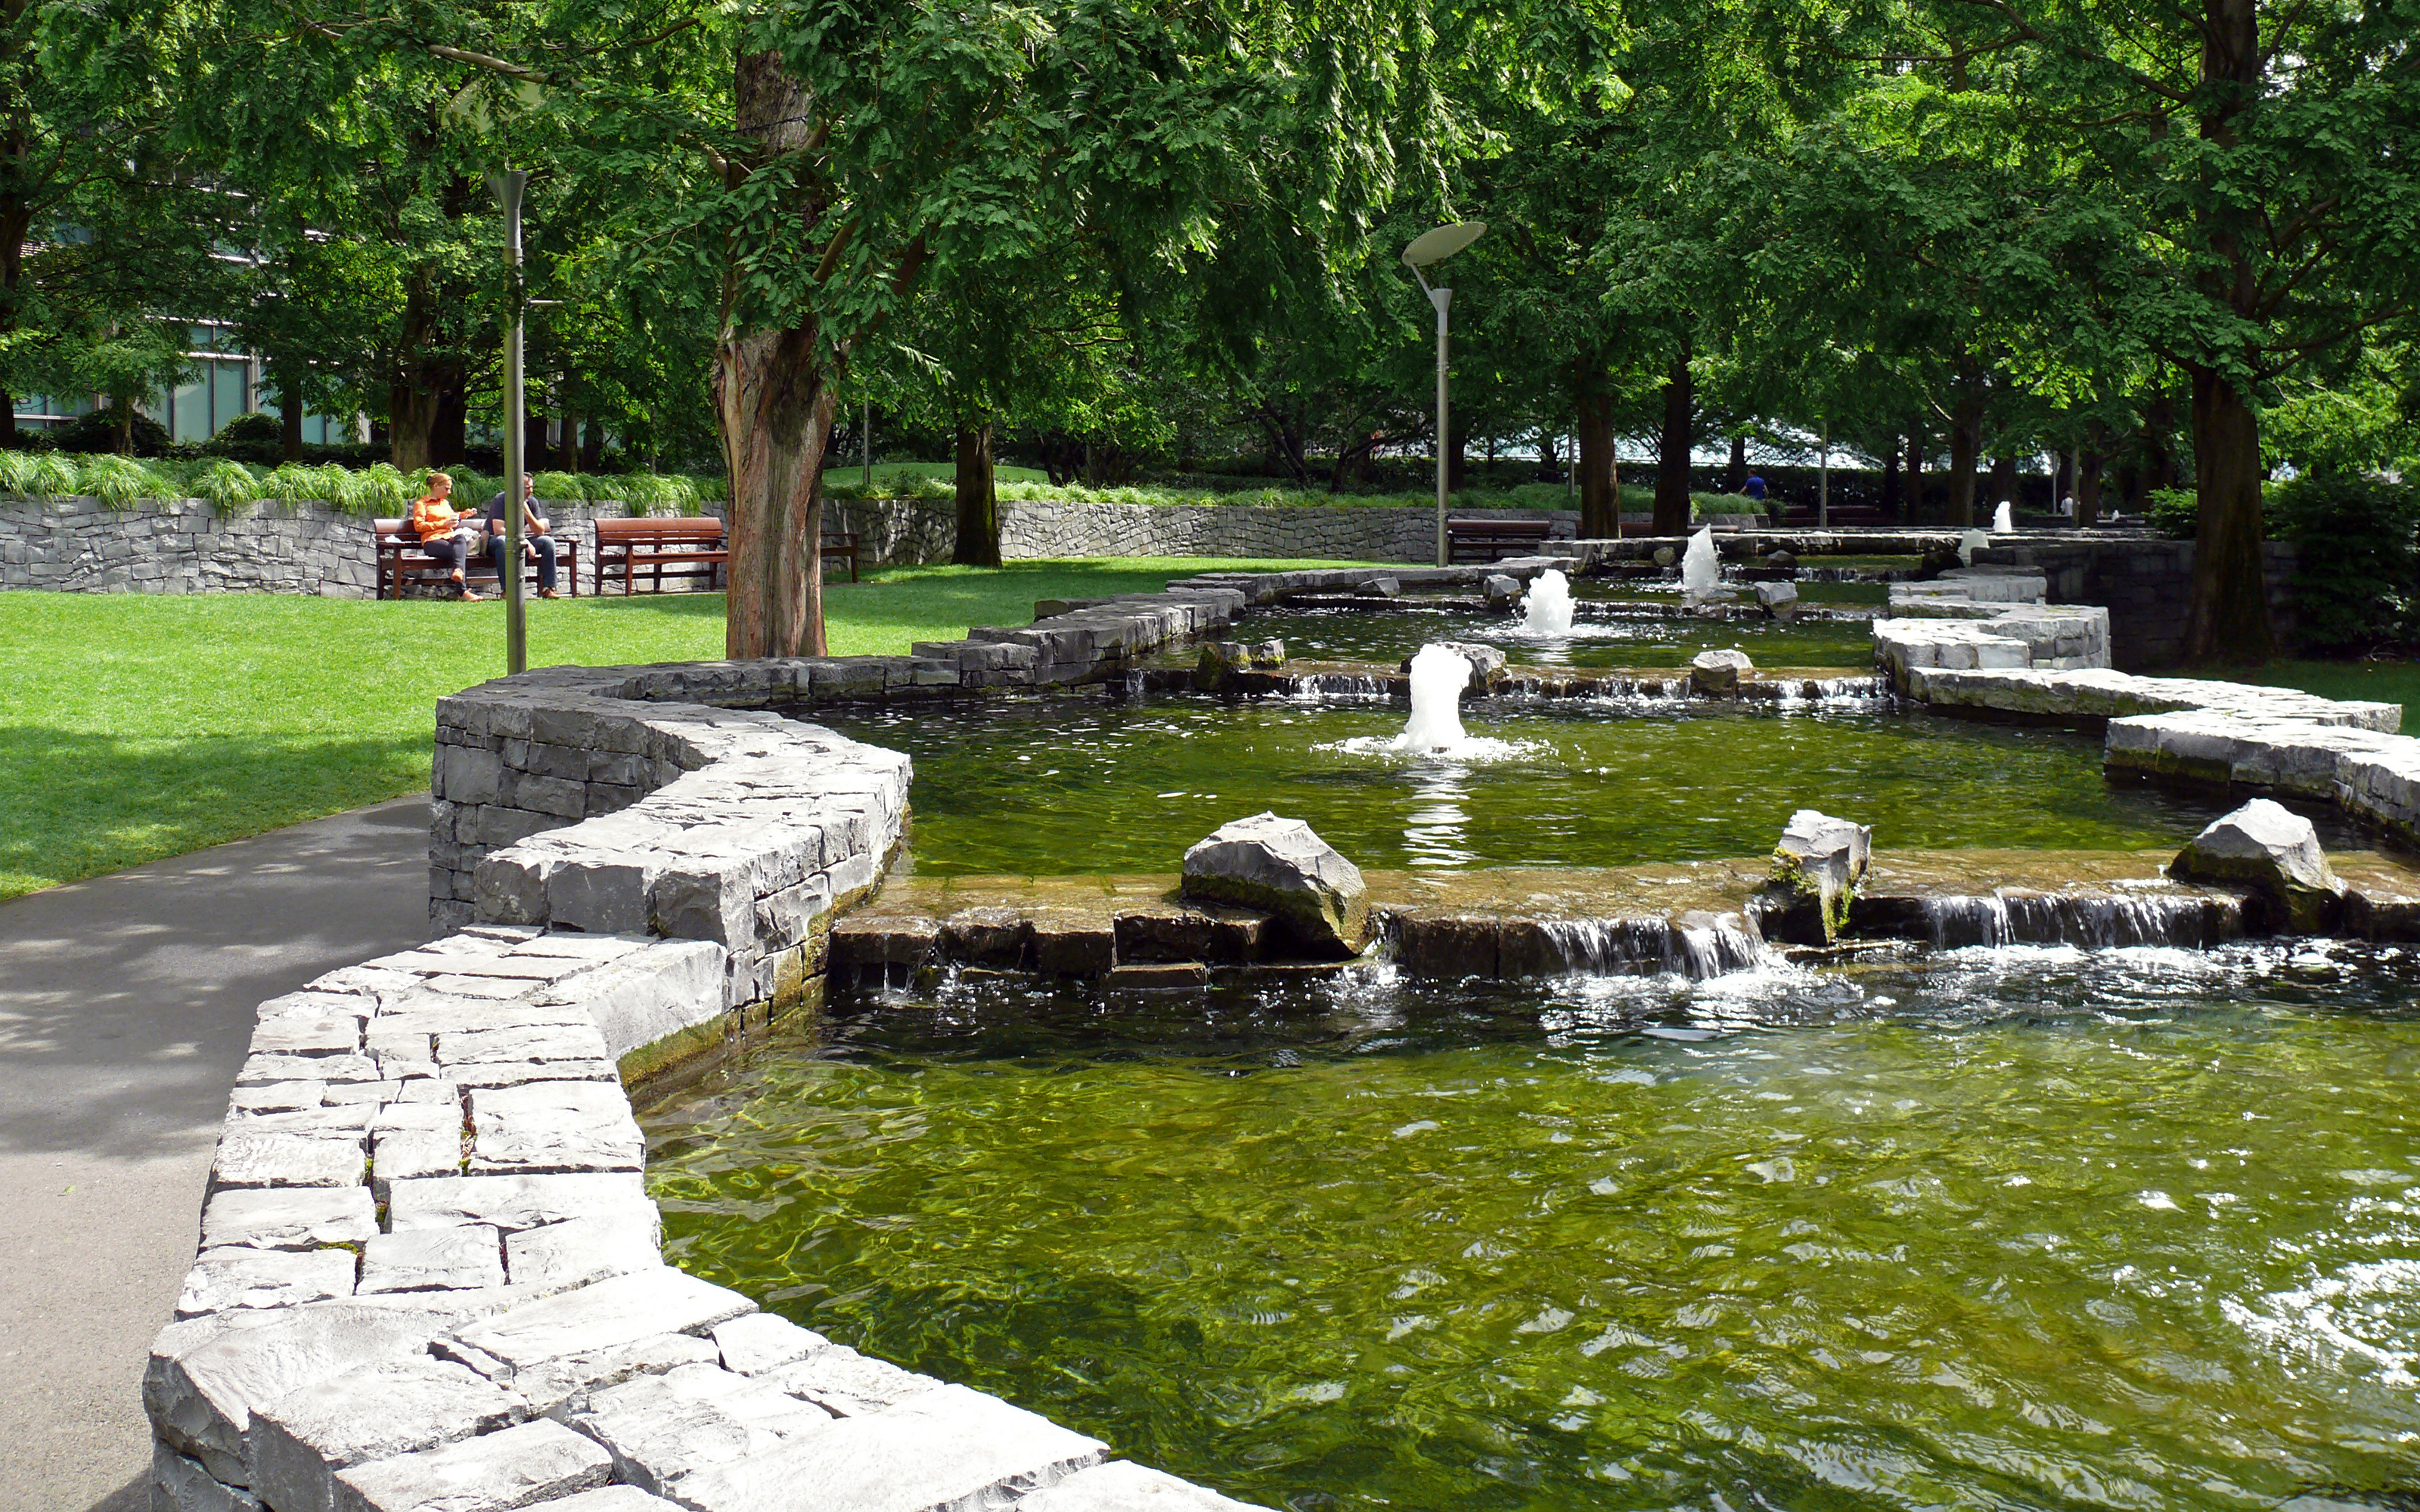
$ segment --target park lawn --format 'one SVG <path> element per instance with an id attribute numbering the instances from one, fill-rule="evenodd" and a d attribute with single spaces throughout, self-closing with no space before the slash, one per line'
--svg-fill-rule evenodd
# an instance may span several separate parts
<path id="1" fill-rule="evenodd" d="M 2330 699 L 2399 703 L 2404 709 L 2403 733 L 2420 734 L 2420 663 L 2406 661 L 2351 661 L 2278 660 L 2259 669 L 2212 669 L 2193 674 L 2230 681 L 2296 688 Z"/>
<path id="2" fill-rule="evenodd" d="M 0 593 L 0 899 L 427 789 L 437 698 L 503 673 L 501 603 L 358 601 L 264 594 L 162 595 Z M 1170 578 L 1221 567 L 1340 566 L 1340 563 L 1243 563 L 1204 558 L 1018 562 L 1000 570 L 939 566 L 882 570 L 828 588 L 828 633 L 834 655 L 906 654 L 913 640 L 958 639 L 972 625 L 1028 624 L 1035 599 L 1156 591 Z M 723 654 L 723 598 L 718 594 L 532 601 L 529 609 L 529 663 L 600 665 L 718 658 Z"/>

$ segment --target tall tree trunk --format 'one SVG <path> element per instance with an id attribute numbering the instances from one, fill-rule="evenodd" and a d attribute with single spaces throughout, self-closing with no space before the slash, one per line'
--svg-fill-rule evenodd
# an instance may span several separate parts
<path id="1" fill-rule="evenodd" d="M 1620 536 L 1618 481 L 1614 456 L 1613 397 L 1608 393 L 1583 394 L 1575 401 L 1580 504 L 1579 535 L 1589 539 L 1611 539 Z"/>
<path id="2" fill-rule="evenodd" d="M 1912 419 L 1907 435 L 1907 458 L 1905 488 L 1907 524 L 1916 524 L 1922 519 L 1926 506 L 1924 488 L 1925 456 L 1927 434 L 1923 419 L 1920 414 Z"/>
<path id="3" fill-rule="evenodd" d="M 1976 525 L 1975 500 L 1978 464 L 1981 447 L 1981 428 L 1984 396 L 1979 381 L 1961 381 L 1953 412 L 1950 435 L 1949 524 L 1961 530 Z"/>
<path id="4" fill-rule="evenodd" d="M 1747 475 L 1745 436 L 1735 435 L 1730 439 L 1730 452 L 1725 479 L 1725 491 L 1733 494 L 1741 493 L 1744 489 Z"/>
<path id="5" fill-rule="evenodd" d="M 2175 488 L 2179 482 L 2178 457 L 2175 443 L 2175 406 L 2163 373 L 2159 387 L 2143 410 L 2144 488 L 2148 490 Z"/>
<path id="6" fill-rule="evenodd" d="M 289 397 L 280 397 L 280 451 L 283 461 L 299 462 L 303 458 L 303 407 L 299 401 Z"/>
<path id="7" fill-rule="evenodd" d="M 1689 364 L 1690 345 L 1684 338 L 1668 369 L 1663 391 L 1664 413 L 1659 441 L 1658 467 L 1652 532 L 1658 536 L 1687 534 L 1690 522 L 1689 483 L 1695 413 L 1693 381 Z"/>
<path id="8" fill-rule="evenodd" d="M 428 447 L 432 466 L 446 467 L 464 461 L 467 455 L 467 396 L 458 380 L 449 374 L 440 374 L 435 379 L 433 422 L 430 430 Z"/>
<path id="9" fill-rule="evenodd" d="M 2079 527 L 2097 526 L 2100 517 L 2104 458 L 2102 447 L 2105 439 L 2105 428 L 2099 421 L 2088 421 L 2086 427 L 2086 442 L 2078 452 L 2076 492 L 2077 504 L 2076 520 Z"/>
<path id="10" fill-rule="evenodd" d="M 714 392 L 729 478 L 729 593 L 726 613 L 726 656 L 735 659 L 826 654 L 820 566 L 822 448 L 837 401 L 811 324 L 786 330 L 727 334 L 718 346 Z"/>
<path id="11" fill-rule="evenodd" d="M 1905 522 L 1901 512 L 1902 495 L 1900 438 L 1895 434 L 1888 438 L 1881 484 L 1880 508 L 1886 520 L 1896 524 Z"/>
<path id="12" fill-rule="evenodd" d="M 954 478 L 956 532 L 952 562 L 957 564 L 996 567 L 1001 563 L 991 424 L 961 420 L 956 432 Z"/>
<path id="13" fill-rule="evenodd" d="M 1993 458 L 1989 473 L 1984 502 L 1996 514 L 1998 504 L 2008 502 L 2013 512 L 2019 502 L 2018 462 L 2014 455 L 2003 455 Z"/>
<path id="14" fill-rule="evenodd" d="M 2197 529 L 2184 655 L 2188 663 L 2261 664 L 2273 653 L 2273 639 L 2262 561 L 2261 466 L 2257 414 L 2217 368 L 2189 363 L 2193 391 L 2193 435 L 2197 501 Z"/>
<path id="15" fill-rule="evenodd" d="M 426 355 L 436 335 L 439 304 L 427 270 L 415 271 L 407 281 L 405 304 L 394 354 L 389 396 L 389 444 L 391 464 L 399 471 L 410 472 L 438 465 L 432 454 L 432 436 L 437 422 L 439 394 Z"/>
<path id="16" fill-rule="evenodd" d="M 579 437 L 579 416 L 566 406 L 560 414 L 555 453 L 556 471 L 576 474 L 582 471 Z"/>
<path id="17" fill-rule="evenodd" d="M 601 423 L 594 417 L 585 422 L 585 429 L 579 455 L 581 472 L 595 473 L 600 470 L 604 434 Z"/>

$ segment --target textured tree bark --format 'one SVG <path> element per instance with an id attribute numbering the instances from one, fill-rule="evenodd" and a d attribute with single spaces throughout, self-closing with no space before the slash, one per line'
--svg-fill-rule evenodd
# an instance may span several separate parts
<path id="1" fill-rule="evenodd" d="M 1962 530 L 1976 525 L 1975 500 L 1978 461 L 1981 449 L 1981 427 L 1984 396 L 1979 383 L 1961 381 L 1950 430 L 1949 524 Z"/>
<path id="2" fill-rule="evenodd" d="M 302 423 L 304 407 L 299 400 L 290 396 L 282 396 L 280 402 L 280 452 L 284 461 L 300 462 L 303 455 Z"/>
<path id="3" fill-rule="evenodd" d="M 1689 366 L 1690 346 L 1684 337 L 1670 364 L 1663 390 L 1664 412 L 1658 450 L 1658 469 L 1652 532 L 1658 536 L 1686 534 L 1690 522 L 1689 481 L 1695 412 L 1693 380 Z"/>
<path id="4" fill-rule="evenodd" d="M 555 458 L 557 471 L 574 474 L 581 471 L 581 455 L 579 440 L 579 416 L 566 406 L 560 414 Z"/>
<path id="5" fill-rule="evenodd" d="M 1612 539 L 1620 535 L 1618 480 L 1614 458 L 1613 399 L 1609 393 L 1584 394 L 1575 402 L 1581 522 L 1578 533 L 1588 539 Z"/>
<path id="6" fill-rule="evenodd" d="M 1730 451 L 1726 472 L 1725 488 L 1727 492 L 1734 494 L 1742 493 L 1748 472 L 1744 436 L 1734 436 L 1730 439 Z"/>
<path id="7" fill-rule="evenodd" d="M 811 327 L 728 335 L 718 346 L 714 390 L 730 483 L 726 655 L 735 659 L 825 654 L 820 563 L 822 451 L 836 400 Z"/>
<path id="8" fill-rule="evenodd" d="M 991 424 L 962 420 L 957 429 L 955 447 L 955 539 L 952 559 L 953 563 L 981 566 L 1001 566 L 1000 532 Z"/>
<path id="9" fill-rule="evenodd" d="M 2261 547 L 2261 463 L 2257 415 L 2218 369 L 2192 364 L 2187 369 L 2193 384 L 2193 435 L 2197 500 L 2197 530 L 2184 656 L 2190 664 L 2226 663 L 2257 665 L 2273 655 L 2273 635 L 2267 598 Z"/>

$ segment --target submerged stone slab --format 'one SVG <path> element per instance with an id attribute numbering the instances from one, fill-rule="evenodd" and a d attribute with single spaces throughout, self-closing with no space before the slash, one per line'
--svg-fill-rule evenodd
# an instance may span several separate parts
<path id="1" fill-rule="evenodd" d="M 501 1512 L 554 1501 L 574 1492 L 608 1484 L 613 1463 L 604 1448 L 551 1420 L 539 1420 L 428 1450 L 371 1461 L 340 1472 L 331 1512 Z"/>
<path id="2" fill-rule="evenodd" d="M 1021 1493 L 1053 1485 L 1104 1458 L 1104 1445 L 982 1393 L 954 1385 L 939 1388 L 889 1412 L 836 1422 L 765 1454 L 700 1471 L 678 1482 L 677 1499 L 696 1512 L 823 1512 L 837 1507 L 858 1512 L 929 1512 L 936 1508 L 1001 1504 Z"/>

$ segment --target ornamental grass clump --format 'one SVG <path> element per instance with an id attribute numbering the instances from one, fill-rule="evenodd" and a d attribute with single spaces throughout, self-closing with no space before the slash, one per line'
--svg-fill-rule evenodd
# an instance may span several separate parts
<path id="1" fill-rule="evenodd" d="M 418 495 L 413 480 L 389 464 L 381 461 L 355 474 L 362 492 L 362 512 L 374 517 L 402 517 Z"/>
<path id="2" fill-rule="evenodd" d="M 261 497 L 261 482 L 243 463 L 221 458 L 202 469 L 191 482 L 192 495 L 209 502 L 222 517 Z"/>
<path id="3" fill-rule="evenodd" d="M 125 508 L 143 499 L 167 499 L 178 493 L 175 484 L 133 458 L 105 454 L 85 457 L 77 469 L 72 491 L 94 496 L 114 508 Z"/>

